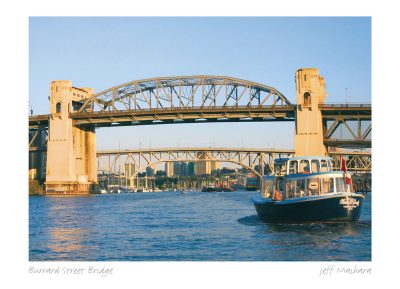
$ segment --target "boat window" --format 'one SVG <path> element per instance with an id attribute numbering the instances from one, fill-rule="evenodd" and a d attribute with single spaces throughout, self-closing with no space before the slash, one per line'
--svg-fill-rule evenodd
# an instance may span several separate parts
<path id="1" fill-rule="evenodd" d="M 299 169 L 299 173 L 310 173 L 310 168 L 309 161 L 307 160 L 300 160 Z"/>
<path id="2" fill-rule="evenodd" d="M 298 165 L 297 161 L 290 161 L 289 166 L 289 174 L 297 174 L 298 170 Z"/>
<path id="3" fill-rule="evenodd" d="M 320 187 L 319 179 L 317 178 L 309 178 L 307 184 L 307 192 L 309 196 L 318 195 L 319 195 Z"/>
<path id="4" fill-rule="evenodd" d="M 325 160 L 321 160 L 321 172 L 327 172 L 328 170 L 327 161 Z"/>
<path id="5" fill-rule="evenodd" d="M 302 197 L 306 195 L 306 180 L 304 179 L 299 179 L 301 180 L 297 180 L 297 185 L 295 195 L 295 197 Z"/>
<path id="6" fill-rule="evenodd" d="M 276 175 L 286 175 L 287 163 L 285 162 L 286 163 L 277 164 L 275 167 L 275 171 Z"/>
<path id="7" fill-rule="evenodd" d="M 322 184 L 321 185 L 322 189 L 322 193 L 325 194 L 334 192 L 334 179 L 332 178 L 325 178 L 321 179 Z"/>
<path id="8" fill-rule="evenodd" d="M 272 178 L 270 179 L 263 180 L 263 184 L 261 193 L 263 197 L 268 198 L 270 198 L 272 196 L 273 192 L 273 185 L 274 183 Z"/>
<path id="9" fill-rule="evenodd" d="M 287 180 L 286 183 L 286 198 L 294 198 L 296 193 L 296 180 Z"/>
<path id="10" fill-rule="evenodd" d="M 344 180 L 343 177 L 340 177 L 336 178 L 336 192 L 345 192 Z"/>
<path id="11" fill-rule="evenodd" d="M 333 170 L 332 165 L 332 164 L 331 160 L 328 160 L 327 164 L 328 162 L 328 170 L 331 171 Z"/>
<path id="12" fill-rule="evenodd" d="M 319 160 L 312 160 L 311 163 L 311 170 L 313 173 L 320 172 Z"/>
<path id="13" fill-rule="evenodd" d="M 277 178 L 276 183 L 276 187 L 275 189 L 281 192 L 284 192 L 285 186 L 285 184 L 284 179 L 280 178 Z"/>

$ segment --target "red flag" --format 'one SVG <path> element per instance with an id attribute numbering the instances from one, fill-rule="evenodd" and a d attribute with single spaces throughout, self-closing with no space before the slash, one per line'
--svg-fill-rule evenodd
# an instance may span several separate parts
<path id="1" fill-rule="evenodd" d="M 347 171 L 346 160 L 342 157 L 340 157 L 340 170 L 344 172 L 345 174 L 345 181 L 347 185 L 350 185 L 350 177 L 348 175 Z"/>

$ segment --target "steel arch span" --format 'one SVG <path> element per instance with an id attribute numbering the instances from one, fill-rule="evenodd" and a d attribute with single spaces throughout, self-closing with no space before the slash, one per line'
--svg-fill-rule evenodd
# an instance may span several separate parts
<path id="1" fill-rule="evenodd" d="M 203 108 L 224 107 L 257 107 L 266 105 L 277 106 L 283 106 L 292 105 L 290 102 L 283 94 L 273 87 L 246 80 L 225 76 L 196 75 L 198 76 L 186 76 L 162 77 L 137 80 L 109 88 L 90 97 L 81 101 L 80 107 L 76 112 L 93 112 L 160 109 L 173 108 L 188 108 L 199 107 Z"/>
<path id="2" fill-rule="evenodd" d="M 273 162 L 276 157 L 291 156 L 295 151 L 289 150 L 246 149 L 224 148 L 167 148 L 163 149 L 133 150 L 119 151 L 97 151 L 98 170 L 102 171 L 115 172 L 119 168 L 124 167 L 128 164 L 134 164 L 134 172 L 131 176 L 135 176 L 147 168 L 158 163 L 171 162 L 204 162 L 211 161 L 235 163 L 250 170 L 260 177 L 263 176 L 254 168 L 258 165 L 262 168 L 269 168 L 272 172 L 273 168 Z"/>

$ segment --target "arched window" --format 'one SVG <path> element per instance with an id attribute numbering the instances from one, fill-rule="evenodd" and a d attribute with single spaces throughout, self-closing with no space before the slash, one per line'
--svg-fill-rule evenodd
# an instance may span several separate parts
<path id="1" fill-rule="evenodd" d="M 303 102 L 304 107 L 310 107 L 311 105 L 311 96 L 309 92 L 305 92 L 307 93 L 304 93 L 304 97 Z"/>
<path id="2" fill-rule="evenodd" d="M 61 104 L 59 101 L 56 105 L 56 113 L 61 113 Z"/>

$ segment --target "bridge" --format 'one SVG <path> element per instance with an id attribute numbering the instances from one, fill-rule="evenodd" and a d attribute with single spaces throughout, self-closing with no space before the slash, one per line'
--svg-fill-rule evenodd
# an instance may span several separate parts
<path id="1" fill-rule="evenodd" d="M 204 76 L 162 77 L 134 81 L 113 87 L 95 94 L 92 88 L 74 88 L 71 82 L 64 80 L 50 82 L 50 114 L 31 116 L 29 120 L 29 128 L 30 174 L 31 178 L 44 178 L 39 174 L 46 162 L 46 192 L 51 193 L 88 193 L 96 190 L 97 179 L 95 135 L 96 128 L 119 126 L 150 125 L 215 122 L 262 121 L 270 122 L 295 121 L 295 155 L 328 155 L 328 147 L 351 148 L 371 148 L 371 104 L 326 104 L 325 81 L 316 68 L 296 70 L 296 104 L 292 104 L 283 94 L 273 87 L 245 80 L 223 76 Z"/>
<path id="2" fill-rule="evenodd" d="M 197 148 L 160 148 L 132 150 L 109 150 L 97 152 L 98 168 L 100 168 L 100 161 L 102 160 L 106 163 L 105 167 L 107 172 L 115 172 L 119 167 L 132 164 L 134 171 L 131 176 L 134 177 L 147 168 L 160 163 L 173 162 L 224 162 L 237 164 L 253 172 L 255 175 L 262 176 L 261 172 L 255 169 L 257 165 L 262 171 L 267 170 L 272 171 L 274 159 L 278 157 L 288 157 L 294 154 L 294 150 L 255 149 L 257 148 L 220 148 L 201 147 Z"/>
<path id="3" fill-rule="evenodd" d="M 97 151 L 97 169 L 109 173 L 117 173 L 121 168 L 131 165 L 131 172 L 130 177 L 134 178 L 148 167 L 152 167 L 157 164 L 161 163 L 176 162 L 219 162 L 234 163 L 251 171 L 256 175 L 262 178 L 263 172 L 273 171 L 274 167 L 274 160 L 278 158 L 294 156 L 295 150 L 282 150 L 263 148 L 233 148 L 199 147 L 195 148 L 191 147 L 185 148 L 158 148 L 144 149 L 122 150 L 105 150 Z M 345 158 L 348 170 L 355 173 L 366 172 L 370 172 L 372 168 L 371 154 L 367 152 L 329 152 L 329 156 L 333 158 L 333 168 L 339 170 L 340 166 L 340 157 Z"/>

